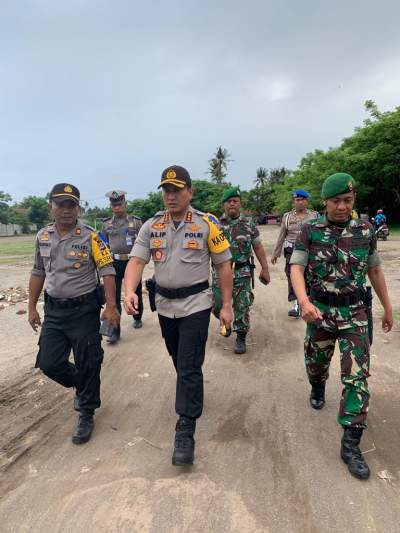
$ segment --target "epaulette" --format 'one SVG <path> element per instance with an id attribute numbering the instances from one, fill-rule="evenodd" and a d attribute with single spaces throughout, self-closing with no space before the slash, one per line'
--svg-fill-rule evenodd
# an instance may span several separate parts
<path id="1" fill-rule="evenodd" d="M 134 215 L 128 215 L 128 218 L 131 218 L 141 221 L 141 218 Z"/>
<path id="2" fill-rule="evenodd" d="M 113 219 L 111 218 L 113 217 L 105 217 L 107 218 L 103 218 L 102 221 L 105 222 Z"/>
<path id="3" fill-rule="evenodd" d="M 82 223 L 82 226 L 87 229 L 88 229 L 93 232 L 93 231 L 96 232 L 98 231 L 93 227 L 85 223 Z"/>
<path id="4" fill-rule="evenodd" d="M 204 216 L 206 213 L 196 209 L 193 209 L 193 212 L 200 216 Z"/>
<path id="5" fill-rule="evenodd" d="M 157 218 L 155 217 L 163 216 L 165 212 L 165 210 L 161 210 L 161 211 L 156 212 L 153 216 L 152 218 Z"/>

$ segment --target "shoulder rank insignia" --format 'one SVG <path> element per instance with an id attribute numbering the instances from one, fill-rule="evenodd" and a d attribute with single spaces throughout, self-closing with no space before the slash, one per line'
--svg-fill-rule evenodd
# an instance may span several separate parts
<path id="1" fill-rule="evenodd" d="M 48 241 L 49 239 L 49 233 L 46 231 L 41 234 L 40 239 L 42 241 Z"/>
<path id="2" fill-rule="evenodd" d="M 75 235 L 79 235 L 77 236 L 81 235 L 81 228 L 77 227 L 75 231 Z"/>
<path id="3" fill-rule="evenodd" d="M 192 222 L 192 219 L 193 215 L 191 211 L 188 211 L 186 215 L 185 222 Z"/>

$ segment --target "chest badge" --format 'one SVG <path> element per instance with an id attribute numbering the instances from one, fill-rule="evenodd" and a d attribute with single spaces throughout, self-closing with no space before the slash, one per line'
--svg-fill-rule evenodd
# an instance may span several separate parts
<path id="1" fill-rule="evenodd" d="M 72 250 L 70 251 L 69 252 L 69 256 L 74 257 L 77 255 L 77 252 L 73 250 Z"/>
<path id="2" fill-rule="evenodd" d="M 201 228 L 201 227 L 195 224 L 192 224 L 189 228 L 190 231 L 192 232 L 196 232 L 200 230 Z"/>
<path id="3" fill-rule="evenodd" d="M 154 261 L 161 261 L 163 257 L 163 251 L 158 249 L 154 252 Z"/>
<path id="4" fill-rule="evenodd" d="M 167 224 L 163 223 L 159 222 L 161 223 L 154 223 L 152 226 L 153 229 L 157 230 L 161 230 L 165 229 L 166 225 Z"/>
<path id="5" fill-rule="evenodd" d="M 75 269 L 79 269 L 81 267 L 81 263 L 77 262 L 75 263 L 73 264 L 75 265 L 73 265 Z"/>
<path id="6" fill-rule="evenodd" d="M 194 240 L 189 240 L 187 244 L 188 248 L 193 249 L 198 249 L 199 247 L 199 242 Z"/>
<path id="7" fill-rule="evenodd" d="M 160 240 L 156 239 L 158 240 L 154 240 L 153 243 L 152 242 L 154 248 L 160 248 L 161 244 L 162 244 Z"/>

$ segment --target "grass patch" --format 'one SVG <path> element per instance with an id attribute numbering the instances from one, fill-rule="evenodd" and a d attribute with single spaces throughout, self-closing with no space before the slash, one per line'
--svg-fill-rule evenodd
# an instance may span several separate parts
<path id="1" fill-rule="evenodd" d="M 34 251 L 35 236 L 22 236 L 20 237 L 6 237 L 0 238 L 0 264 L 14 264 L 23 259 L 33 259 Z"/>
<path id="2" fill-rule="evenodd" d="M 395 309 L 393 312 L 393 317 L 396 322 L 400 323 L 400 311 L 399 309 Z"/>

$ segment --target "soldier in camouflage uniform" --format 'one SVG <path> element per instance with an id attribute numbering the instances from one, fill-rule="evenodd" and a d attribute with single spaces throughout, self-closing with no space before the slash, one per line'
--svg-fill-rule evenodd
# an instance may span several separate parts
<path id="1" fill-rule="evenodd" d="M 303 227 L 297 240 L 291 261 L 291 276 L 294 289 L 300 305 L 303 319 L 307 322 L 305 342 L 305 364 L 311 387 L 310 404 L 315 409 L 321 409 L 325 403 L 325 384 L 329 374 L 329 367 L 337 339 L 341 355 L 341 378 L 343 389 L 338 418 L 344 429 L 341 447 L 341 456 L 351 473 L 358 478 L 368 479 L 370 472 L 358 446 L 366 423 L 369 399 L 367 379 L 369 375 L 370 349 L 365 301 L 365 287 L 367 274 L 384 310 L 382 325 L 385 332 L 391 331 L 393 321 L 392 312 L 380 259 L 376 247 L 376 239 L 372 226 L 366 221 L 351 218 L 355 197 L 353 177 L 344 173 L 339 173 L 326 178 L 322 188 L 322 194 L 326 207 L 326 216 L 321 219 L 307 222 Z M 309 298 L 306 292 L 304 274 L 305 270 L 310 292 Z"/>
<path id="2" fill-rule="evenodd" d="M 220 222 L 225 235 L 231 245 L 232 261 L 232 267 L 234 272 L 233 295 L 234 322 L 233 329 L 237 334 L 234 352 L 239 354 L 246 353 L 246 336 L 250 327 L 250 308 L 254 299 L 252 291 L 252 281 L 254 265 L 252 251 L 253 249 L 261 266 L 260 281 L 265 284 L 269 284 L 270 278 L 267 260 L 264 248 L 260 238 L 259 232 L 253 220 L 240 213 L 241 206 L 240 193 L 239 187 L 230 187 L 223 194 L 221 200 L 223 204 L 225 214 L 221 217 Z M 214 314 L 218 317 L 222 302 L 217 273 L 214 268 L 213 275 L 213 294 L 214 298 L 213 309 Z"/>

